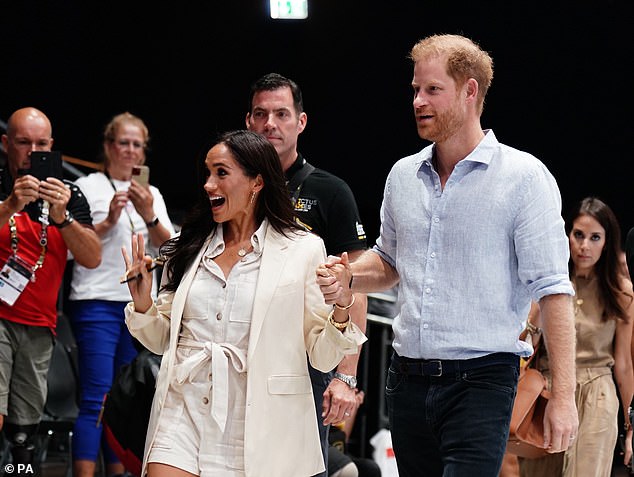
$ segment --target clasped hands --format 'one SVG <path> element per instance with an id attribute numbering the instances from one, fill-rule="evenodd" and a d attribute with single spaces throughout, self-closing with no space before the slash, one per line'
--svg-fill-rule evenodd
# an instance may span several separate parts
<path id="1" fill-rule="evenodd" d="M 328 256 L 326 262 L 317 267 L 316 274 L 317 275 L 316 282 L 319 286 L 326 303 L 334 305 L 335 303 L 344 304 L 349 303 L 350 299 L 344 299 L 351 294 L 350 286 L 352 275 L 348 254 L 345 252 L 340 256 Z"/>

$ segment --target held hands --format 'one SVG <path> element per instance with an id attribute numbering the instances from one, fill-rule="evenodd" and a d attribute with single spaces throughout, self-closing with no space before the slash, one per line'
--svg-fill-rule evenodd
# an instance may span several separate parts
<path id="1" fill-rule="evenodd" d="M 350 284 L 352 276 L 349 260 L 347 252 L 343 252 L 341 257 L 333 256 L 328 256 L 327 262 L 318 267 L 316 273 L 317 277 L 316 282 L 320 287 L 322 293 L 327 304 L 333 304 L 337 303 L 341 306 L 347 306 L 352 300 L 352 292 L 350 288 Z"/>
<path id="2" fill-rule="evenodd" d="M 122 247 L 122 252 L 126 268 L 125 279 L 124 283 L 127 283 L 135 306 L 135 311 L 142 313 L 146 312 L 152 305 L 153 301 L 151 297 L 152 281 L 153 280 L 151 266 L 153 262 L 151 256 L 145 254 L 143 235 L 134 233 L 131 240 L 131 248 L 132 258 L 128 257 L 125 247 Z"/>

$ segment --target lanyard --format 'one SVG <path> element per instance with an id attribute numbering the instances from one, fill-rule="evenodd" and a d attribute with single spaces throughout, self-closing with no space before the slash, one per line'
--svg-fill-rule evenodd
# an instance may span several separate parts
<path id="1" fill-rule="evenodd" d="M 135 229 L 134 224 L 132 219 L 127 209 L 127 204 L 124 208 L 125 212 L 128 218 L 131 229 L 131 231 L 134 235 Z M 107 171 L 104 170 L 104 173 L 116 194 L 117 190 L 109 175 Z"/>
<path id="2" fill-rule="evenodd" d="M 291 195 L 291 200 L 293 205 L 295 206 L 298 199 L 303 181 L 315 170 L 314 166 L 313 166 L 304 159 L 302 167 L 299 169 L 287 183 L 287 187 Z"/>
<path id="3" fill-rule="evenodd" d="M 44 220 L 41 227 L 40 238 L 41 251 L 38 259 L 32 269 L 31 281 L 35 282 L 35 272 L 43 265 L 47 250 L 47 234 L 48 220 Z M 13 214 L 9 219 L 9 223 L 11 243 L 11 248 L 14 256 L 18 257 L 17 253 L 19 240 L 18 239 L 16 222 Z"/>

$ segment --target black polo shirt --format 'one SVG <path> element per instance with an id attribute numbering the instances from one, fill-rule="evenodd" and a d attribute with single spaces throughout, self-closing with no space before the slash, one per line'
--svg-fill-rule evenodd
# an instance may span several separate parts
<path id="1" fill-rule="evenodd" d="M 303 181 L 294 207 L 299 222 L 318 235 L 323 239 L 328 255 L 338 255 L 344 252 L 363 250 L 367 248 L 366 236 L 353 193 L 347 183 L 338 177 L 322 169 L 317 168 Z M 297 159 L 285 173 L 288 181 L 305 166 L 305 159 L 299 154 Z"/>

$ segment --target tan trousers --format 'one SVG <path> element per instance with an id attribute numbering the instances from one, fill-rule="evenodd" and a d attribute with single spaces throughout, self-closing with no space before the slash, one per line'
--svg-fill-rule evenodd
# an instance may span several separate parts
<path id="1" fill-rule="evenodd" d="M 579 430 L 573 445 L 565 452 L 551 455 L 538 459 L 519 459 L 522 477 L 560 476 L 565 477 L 610 477 L 618 430 L 618 415 L 619 403 L 613 378 L 609 368 L 586 368 L 577 370 L 576 402 L 579 416 Z"/>

